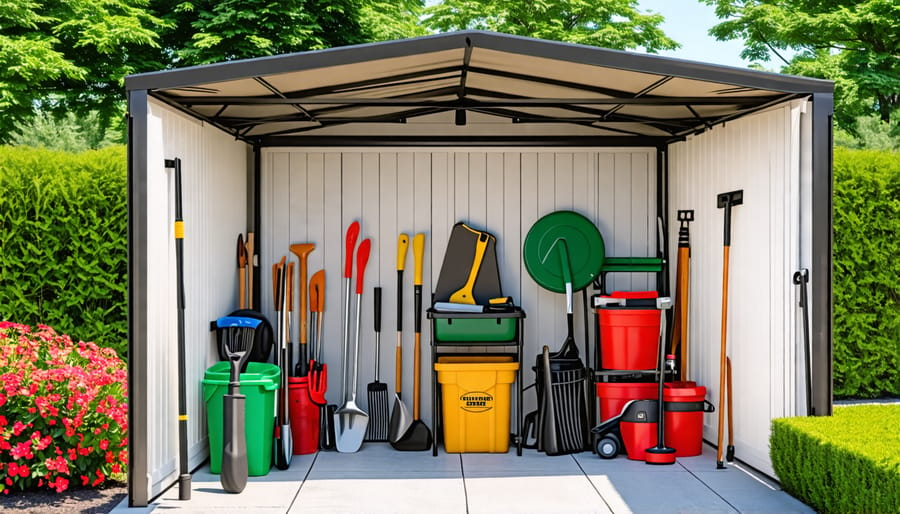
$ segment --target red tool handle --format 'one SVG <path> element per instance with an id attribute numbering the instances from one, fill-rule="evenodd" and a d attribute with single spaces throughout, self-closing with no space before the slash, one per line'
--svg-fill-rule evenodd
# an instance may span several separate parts
<path id="1" fill-rule="evenodd" d="M 345 239 L 346 245 L 344 278 L 350 279 L 352 275 L 352 258 L 355 246 L 360 230 L 360 224 L 355 220 L 348 228 Z"/>
<path id="2" fill-rule="evenodd" d="M 371 245 L 371 240 L 367 238 L 368 239 L 363 240 L 357 251 L 357 271 L 356 294 L 362 294 L 363 290 L 364 274 L 366 265 L 369 257 Z"/>

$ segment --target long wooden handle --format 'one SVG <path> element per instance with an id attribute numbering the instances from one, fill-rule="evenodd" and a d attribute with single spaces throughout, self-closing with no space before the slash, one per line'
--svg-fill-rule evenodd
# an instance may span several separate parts
<path id="1" fill-rule="evenodd" d="M 726 245 L 723 251 L 723 273 L 722 296 L 721 334 L 720 345 L 719 407 L 717 437 L 717 468 L 723 468 L 723 454 L 724 418 L 725 410 L 723 407 L 725 403 L 726 375 L 727 355 L 726 350 L 728 287 L 728 275 L 730 247 Z"/>
<path id="2" fill-rule="evenodd" d="M 399 397 L 401 392 L 402 386 L 402 334 L 398 331 L 397 338 L 397 344 L 395 354 L 395 388 L 397 396 Z"/>
<path id="3" fill-rule="evenodd" d="M 254 275 L 254 256 L 255 246 L 254 233 L 252 232 L 248 232 L 245 246 L 248 260 L 249 271 L 247 281 L 248 285 L 247 290 L 247 304 L 249 309 L 254 309 L 253 301 L 254 283 L 253 279 Z"/>
<path id="4" fill-rule="evenodd" d="M 246 309 L 246 294 L 245 285 L 246 275 L 245 268 L 241 267 L 238 270 L 239 292 L 239 300 L 238 304 L 240 309 Z"/>

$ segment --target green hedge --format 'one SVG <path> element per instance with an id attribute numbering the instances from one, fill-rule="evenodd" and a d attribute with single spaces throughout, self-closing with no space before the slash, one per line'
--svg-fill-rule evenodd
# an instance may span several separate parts
<path id="1" fill-rule="evenodd" d="M 33 325 L 47 324 L 75 338 L 112 348 L 124 356 L 127 349 L 127 215 L 126 154 L 123 146 L 75 154 L 23 147 L 0 147 L 0 277 L 0 319 Z"/>
<path id="2" fill-rule="evenodd" d="M 884 396 L 900 396 L 900 153 L 850 150 L 837 148 L 834 157 L 834 388 L 836 397 L 869 398 Z"/>
<path id="3" fill-rule="evenodd" d="M 782 418 L 773 420 L 770 441 L 770 452 L 774 470 L 785 491 L 822 513 L 900 512 L 900 438 L 897 431 L 900 424 L 900 404 L 837 406 L 832 417 L 810 417 Z"/>

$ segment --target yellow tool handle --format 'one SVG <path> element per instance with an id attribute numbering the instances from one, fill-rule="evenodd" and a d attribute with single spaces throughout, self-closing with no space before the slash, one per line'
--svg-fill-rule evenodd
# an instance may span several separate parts
<path id="1" fill-rule="evenodd" d="M 425 238 L 424 233 L 419 233 L 414 236 L 413 244 L 414 258 L 414 285 L 423 285 L 423 268 L 424 260 Z"/>
<path id="2" fill-rule="evenodd" d="M 450 302 L 468 304 L 475 304 L 473 293 L 474 284 L 480 270 L 480 268 L 488 244 L 489 238 L 486 234 L 480 233 L 476 246 L 475 253 L 475 258 L 470 270 L 467 281 L 464 286 L 452 294 L 450 298 Z"/>
<path id="3" fill-rule="evenodd" d="M 397 271 L 403 271 L 405 267 L 406 257 L 409 245 L 409 237 L 405 234 L 401 233 L 398 238 L 397 257 Z"/>

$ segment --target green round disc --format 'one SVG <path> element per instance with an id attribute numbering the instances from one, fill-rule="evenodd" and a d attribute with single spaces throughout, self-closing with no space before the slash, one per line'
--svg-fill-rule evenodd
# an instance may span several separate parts
<path id="1" fill-rule="evenodd" d="M 605 256 L 605 246 L 599 230 L 588 218 L 574 211 L 556 211 L 545 216 L 535 222 L 526 236 L 523 247 L 523 258 L 526 269 L 531 277 L 543 288 L 558 293 L 565 293 L 566 278 L 561 256 L 567 254 L 571 272 L 571 278 L 574 291 L 580 290 L 592 282 L 598 275 Z"/>

